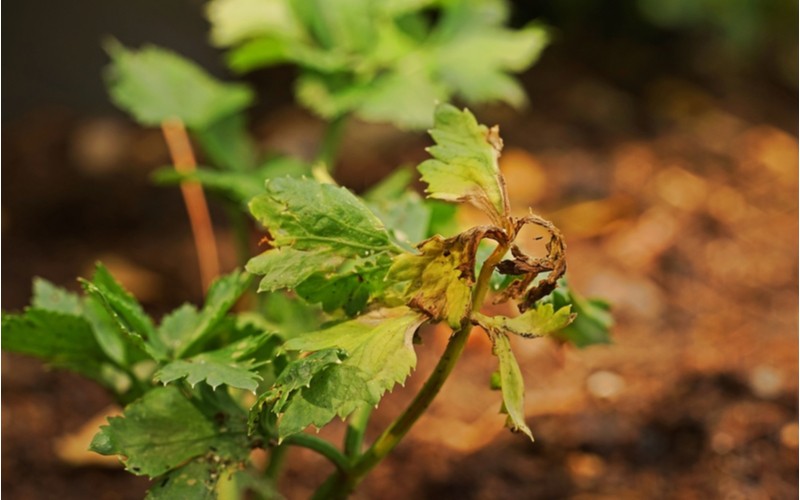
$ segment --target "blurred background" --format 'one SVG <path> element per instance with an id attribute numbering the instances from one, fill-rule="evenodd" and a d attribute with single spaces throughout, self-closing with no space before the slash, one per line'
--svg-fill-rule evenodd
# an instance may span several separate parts
<path id="1" fill-rule="evenodd" d="M 400 447 L 362 486 L 355 498 L 547 499 L 552 498 L 798 498 L 798 6 L 789 0 L 635 0 L 615 2 L 564 0 L 515 2 L 513 24 L 519 26 L 537 18 L 553 28 L 553 42 L 536 65 L 521 76 L 532 103 L 523 114 L 501 106 L 474 109 L 481 123 L 499 123 L 506 146 L 501 162 L 516 210 L 531 208 L 557 223 L 567 238 L 571 285 L 586 295 L 604 297 L 614 305 L 616 321 L 613 344 L 576 351 L 543 340 L 515 343 L 527 387 L 526 412 L 536 443 L 503 431 L 498 394 L 485 390 L 495 363 L 485 338 L 477 334 L 442 394 Z M 107 61 L 99 42 L 110 34 L 129 46 L 158 43 L 197 61 L 217 76 L 227 77 L 219 52 L 209 46 L 202 2 L 194 0 L 120 2 L 92 0 L 77 3 L 31 0 L 6 4 L 2 124 L 2 309 L 19 310 L 27 304 L 35 274 L 74 290 L 96 260 L 102 260 L 155 316 L 201 296 L 191 234 L 178 189 L 153 187 L 148 173 L 170 161 L 159 131 L 138 128 L 109 103 L 100 74 Z M 148 483 L 104 462 L 94 464 L 70 438 L 89 419 L 104 414 L 111 399 L 99 388 L 75 375 L 48 371 L 37 361 L 2 353 L 2 492 L 15 499 L 141 499 Z M 312 157 L 323 130 L 322 123 L 292 103 L 292 69 L 279 67 L 247 76 L 260 95 L 250 126 L 262 146 Z M 424 160 L 428 137 L 352 121 L 348 124 L 337 179 L 360 192 L 402 163 Z M 421 384 L 447 339 L 445 330 L 427 334 L 417 374 L 382 403 L 373 432 L 385 426 Z M 297 450 L 281 486 L 289 498 L 305 498 L 330 470 L 320 457 Z M 224 213 L 214 212 L 226 270 L 236 265 Z"/>

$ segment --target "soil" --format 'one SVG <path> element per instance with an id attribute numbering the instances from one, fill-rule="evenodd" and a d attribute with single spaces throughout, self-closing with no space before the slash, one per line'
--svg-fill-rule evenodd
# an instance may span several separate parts
<path id="1" fill-rule="evenodd" d="M 552 50 L 524 77 L 532 106 L 522 114 L 497 106 L 476 110 L 483 123 L 500 123 L 506 147 L 502 165 L 518 212 L 530 206 L 559 225 L 568 242 L 569 280 L 584 295 L 608 298 L 616 316 L 612 345 L 576 350 L 542 340 L 514 342 L 526 381 L 526 415 L 536 443 L 504 430 L 498 394 L 487 389 L 494 362 L 484 336 L 476 331 L 463 358 L 431 409 L 398 448 L 362 485 L 354 498 L 509 499 L 798 498 L 798 160 L 796 91 L 765 77 L 733 71 L 714 77 L 672 67 L 651 71 L 659 62 L 644 64 L 639 78 L 621 71 L 622 61 L 602 66 L 568 45 Z M 151 186 L 148 173 L 168 160 L 157 131 L 143 130 L 116 116 L 89 116 L 65 109 L 44 109 L 4 125 L 2 310 L 20 310 L 29 300 L 31 277 L 38 275 L 75 290 L 75 276 L 88 274 L 94 260 L 103 260 L 157 317 L 186 300 L 200 302 L 190 231 L 177 190 Z M 69 464 L 58 458 L 56 442 L 105 409 L 111 400 L 100 388 L 74 375 L 49 371 L 35 360 L 2 353 L 2 493 L 13 499 L 141 499 L 148 483 L 111 466 Z M 427 138 L 351 122 L 337 175 L 342 183 L 360 191 L 400 163 L 422 160 Z M 289 104 L 254 118 L 254 128 L 264 145 L 311 155 L 321 129 L 319 122 Z M 418 371 L 380 405 L 367 438 L 374 437 L 422 383 L 447 338 L 446 330 L 424 331 Z M 281 488 L 288 498 L 306 498 L 331 469 L 309 451 L 292 451 Z M 215 212 L 226 270 L 236 265 L 223 212 Z M 341 436 L 341 425 L 335 423 L 324 436 Z"/>

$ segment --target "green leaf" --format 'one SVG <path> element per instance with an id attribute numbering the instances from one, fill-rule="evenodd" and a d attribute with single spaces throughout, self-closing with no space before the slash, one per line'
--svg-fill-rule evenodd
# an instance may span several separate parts
<path id="1" fill-rule="evenodd" d="M 289 3 L 284 0 L 213 0 L 207 4 L 206 11 L 211 27 L 211 39 L 213 44 L 219 47 L 227 47 L 263 35 L 273 35 L 293 39 L 302 39 L 306 38 L 305 30 L 295 16 Z"/>
<path id="2" fill-rule="evenodd" d="M 152 478 L 159 477 L 197 457 L 208 456 L 213 460 L 244 461 L 249 454 L 250 448 L 246 433 L 246 422 L 243 414 L 232 414 L 228 409 L 188 399 L 176 386 L 167 386 L 150 390 L 142 398 L 126 407 L 123 417 L 111 417 L 95 437 L 91 445 L 91 450 L 104 455 L 121 455 L 127 470 L 137 475 L 146 475 Z"/>
<path id="3" fill-rule="evenodd" d="M 23 314 L 14 314 L 2 313 L 2 346 L 4 350 L 37 357 L 56 367 L 68 369 L 102 382 L 104 378 L 102 374 L 102 365 L 106 358 L 105 354 L 96 340 L 90 324 L 81 317 L 52 310 L 33 308 L 27 308 Z"/>
<path id="4" fill-rule="evenodd" d="M 112 99 L 120 107 L 130 113 L 143 125 L 156 126 L 168 119 L 180 119 L 191 129 L 202 129 L 208 127 L 224 117 L 231 115 L 249 106 L 253 99 L 253 93 L 243 84 L 224 84 L 214 79 L 199 66 L 168 50 L 152 46 L 146 46 L 138 51 L 128 50 L 116 41 L 108 42 L 106 49 L 113 61 L 106 71 L 106 79 Z"/>
<path id="5" fill-rule="evenodd" d="M 611 344 L 610 330 L 614 322 L 607 302 L 596 299 L 586 299 L 567 287 L 566 283 L 562 281 L 559 286 L 553 293 L 550 299 L 555 307 L 563 308 L 570 305 L 575 312 L 575 320 L 569 325 L 555 336 L 580 348 L 596 344 Z"/>
<path id="6" fill-rule="evenodd" d="M 476 312 L 473 317 L 482 326 L 488 330 L 500 331 L 517 335 L 528 338 L 536 338 L 556 334 L 568 326 L 577 316 L 571 312 L 571 305 L 564 306 L 555 311 L 552 303 L 538 305 L 519 316 L 512 318 L 501 316 L 489 317 Z"/>
<path id="7" fill-rule="evenodd" d="M 275 413 L 282 413 L 289 400 L 297 391 L 309 387 L 313 378 L 323 370 L 333 365 L 339 365 L 348 355 L 343 349 L 331 348 L 329 349 L 322 349 L 312 353 L 305 357 L 295 360 L 288 364 L 278 377 L 270 390 L 262 395 L 254 407 L 259 407 L 264 404 L 271 404 Z"/>
<path id="8" fill-rule="evenodd" d="M 483 125 L 479 125 L 473 115 L 467 110 L 461 111 L 450 105 L 437 106 L 435 117 L 435 124 L 430 133 L 437 144 L 427 149 L 433 157 L 418 166 L 423 181 L 428 184 L 427 192 L 431 197 L 448 201 L 468 201 L 487 213 L 499 227 L 503 227 L 502 221 L 509 211 L 504 182 L 497 163 L 503 145 L 496 127 L 490 129 Z"/>
<path id="9" fill-rule="evenodd" d="M 316 284 L 329 279 L 331 284 L 346 281 L 346 286 L 340 288 L 342 304 L 351 304 L 350 311 L 360 310 L 365 302 L 362 296 L 378 291 L 382 278 L 390 264 L 390 256 L 398 252 L 381 221 L 357 198 L 345 189 L 307 179 L 278 178 L 267 182 L 267 193 L 256 197 L 250 204 L 250 211 L 269 231 L 273 248 L 250 260 L 247 265 L 248 272 L 265 276 L 259 286 L 259 291 L 275 291 L 281 289 L 296 289 L 307 299 L 326 303 L 335 289 L 318 290 L 315 286 L 304 286 L 304 282 L 312 278 Z M 359 284 L 370 283 L 369 287 L 359 291 L 361 287 L 353 285 L 353 280 Z"/>
<path id="10" fill-rule="evenodd" d="M 322 47 L 346 53 L 351 52 L 359 52 L 369 49 L 376 39 L 375 15 L 378 11 L 376 2 L 372 0 L 340 0 L 333 2 L 322 0 L 294 0 L 291 4 L 297 17 L 304 23 Z"/>
<path id="11" fill-rule="evenodd" d="M 547 31 L 540 25 L 532 24 L 520 30 L 514 31 L 497 26 L 475 28 L 468 25 L 463 26 L 449 38 L 433 49 L 431 57 L 439 77 L 469 102 L 479 102 L 502 101 L 519 108 L 527 103 L 527 98 L 522 87 L 508 72 L 522 72 L 535 62 L 549 41 Z"/>
<path id="12" fill-rule="evenodd" d="M 279 439 L 302 431 L 310 425 L 320 429 L 337 416 L 344 419 L 366 401 L 375 406 L 378 401 L 373 399 L 367 385 L 367 381 L 363 372 L 352 366 L 341 366 L 334 368 L 327 368 L 314 378 L 310 387 L 303 390 L 291 399 L 280 419 L 277 428 Z"/>
<path id="13" fill-rule="evenodd" d="M 123 337 L 137 349 L 140 349 L 156 360 L 166 359 L 166 347 L 157 335 L 151 319 L 143 310 L 138 301 L 119 284 L 102 264 L 98 262 L 92 281 L 80 280 L 87 294 L 103 305 L 116 324 Z"/>
<path id="14" fill-rule="evenodd" d="M 324 311 L 330 313 L 342 307 L 348 316 L 353 316 L 363 311 L 373 296 L 381 296 L 386 286 L 385 277 L 392 263 L 391 258 L 385 251 L 365 258 L 351 259 L 338 268 L 335 274 L 331 275 L 316 273 L 311 275 L 297 286 L 296 292 L 299 296 L 312 303 L 320 303 Z"/>
<path id="15" fill-rule="evenodd" d="M 324 0 L 215 0 L 209 13 L 215 40 L 221 45 L 234 47 L 228 55 L 229 65 L 239 72 L 287 62 L 301 67 L 295 90 L 298 101 L 322 117 L 331 120 L 351 112 L 368 121 L 388 121 L 404 128 L 430 127 L 432 111 L 437 101 L 445 102 L 457 94 L 471 102 L 502 101 L 518 106 L 526 102 L 525 94 L 511 74 L 522 71 L 535 61 L 548 40 L 545 30 L 533 24 L 517 31 L 502 27 L 508 18 L 506 2 L 499 0 L 455 0 L 444 2 L 428 0 Z M 433 21 L 427 9 L 434 5 L 439 15 Z"/>
<path id="16" fill-rule="evenodd" d="M 62 288 L 58 287 L 52 283 L 42 278 L 34 278 L 33 283 L 33 297 L 31 305 L 33 308 L 53 311 L 80 317 L 82 313 L 81 301 L 79 296 Z"/>
<path id="17" fill-rule="evenodd" d="M 382 224 L 357 197 L 345 188 L 324 184 L 308 179 L 277 178 L 266 182 L 267 193 L 259 196 L 250 203 L 251 213 L 269 230 L 277 247 L 291 246 L 299 250 L 315 250 L 322 245 L 344 255 L 361 255 L 365 252 L 391 248 L 386 231 Z"/>
<path id="18" fill-rule="evenodd" d="M 199 382 L 204 381 L 214 389 L 223 384 L 233 387 L 255 392 L 262 377 L 255 370 L 258 366 L 254 359 L 256 351 L 269 339 L 269 335 L 262 335 L 258 337 L 248 337 L 228 345 L 220 349 L 199 354 L 188 359 L 174 361 L 161 368 L 155 375 L 155 380 L 160 381 L 165 384 L 183 378 L 193 387 Z"/>
<path id="19" fill-rule="evenodd" d="M 304 377 L 294 376 L 290 379 L 295 383 L 288 392 L 288 384 L 277 385 L 270 398 L 278 402 L 273 409 L 276 413 L 284 412 L 277 427 L 281 437 L 301 431 L 309 425 L 320 427 L 326 424 L 337 415 L 343 418 L 363 404 L 375 405 L 386 391 L 391 389 L 397 383 L 403 383 L 417 362 L 412 343 L 413 335 L 424 320 L 424 316 L 406 307 L 398 307 L 391 309 L 382 309 L 349 321 L 340 323 L 320 331 L 296 337 L 285 343 L 286 350 L 298 350 L 302 352 L 322 352 L 312 365 L 300 364 L 294 370 L 303 370 Z M 339 354 L 337 350 L 348 352 L 348 357 L 342 361 L 334 357 Z M 298 389 L 302 382 L 307 382 L 310 374 L 310 386 Z"/>
<path id="20" fill-rule="evenodd" d="M 199 323 L 199 313 L 196 307 L 191 304 L 185 303 L 179 307 L 163 317 L 158 328 L 158 335 L 170 351 L 174 352 L 178 348 L 185 343 L 188 338 Z"/>
<path id="21" fill-rule="evenodd" d="M 206 156 L 215 166 L 234 171 L 243 171 L 252 170 L 257 164 L 258 153 L 255 143 L 248 133 L 244 113 L 226 115 L 203 128 L 194 129 L 194 136 L 200 144 Z"/>
<path id="22" fill-rule="evenodd" d="M 431 213 L 429 225 L 427 232 L 426 237 L 431 237 L 435 235 L 440 235 L 445 237 L 449 237 L 459 233 L 461 229 L 457 220 L 458 205 L 448 203 L 435 200 L 427 199 L 425 202 Z"/>
<path id="23" fill-rule="evenodd" d="M 362 195 L 362 198 L 369 203 L 380 203 L 386 200 L 391 200 L 400 198 L 406 193 L 414 179 L 415 174 L 413 170 L 405 165 L 397 168 Z"/>
<path id="24" fill-rule="evenodd" d="M 493 354 L 498 357 L 501 389 L 503 397 L 503 406 L 508 416 L 507 424 L 512 430 L 522 432 L 533 441 L 533 436 L 524 419 L 524 383 L 519 366 L 513 354 L 508 337 L 504 334 L 500 333 L 491 335 L 493 343 Z"/>
<path id="25" fill-rule="evenodd" d="M 431 112 L 436 103 L 447 100 L 450 94 L 444 85 L 433 77 L 422 64 L 407 64 L 394 71 L 381 76 L 373 81 L 368 90 L 363 92 L 363 98 L 356 106 L 356 114 L 365 121 L 380 122 L 390 122 L 403 129 L 422 129 L 431 125 Z"/>
<path id="26" fill-rule="evenodd" d="M 172 330 L 167 333 L 172 342 L 168 347 L 178 358 L 193 354 L 214 336 L 215 330 L 230 309 L 247 289 L 251 281 L 251 276 L 238 270 L 217 279 L 211 284 L 207 293 L 204 306 L 195 319 L 193 324 L 189 323 L 188 318 L 184 318 L 186 329 L 181 332 Z"/>
<path id="27" fill-rule="evenodd" d="M 403 245 L 408 247 L 426 238 L 431 218 L 431 209 L 417 193 L 412 191 L 407 191 L 401 195 L 394 198 L 386 198 L 369 203 L 370 208 L 380 219 L 389 231 L 394 240 Z"/>
<path id="28" fill-rule="evenodd" d="M 219 465 L 204 457 L 192 460 L 186 464 L 171 471 L 155 479 L 154 484 L 147 492 L 145 500 L 179 500 L 183 499 L 204 500 L 214 500 L 218 498 L 216 488 L 220 477 L 229 472 L 219 470 Z"/>
<path id="29" fill-rule="evenodd" d="M 262 294 L 262 306 L 261 313 L 263 317 L 271 326 L 263 329 L 277 332 L 283 338 L 287 339 L 302 333 L 317 330 L 321 323 L 321 313 L 318 307 L 310 305 L 296 297 L 292 297 L 284 293 L 277 292 Z"/>

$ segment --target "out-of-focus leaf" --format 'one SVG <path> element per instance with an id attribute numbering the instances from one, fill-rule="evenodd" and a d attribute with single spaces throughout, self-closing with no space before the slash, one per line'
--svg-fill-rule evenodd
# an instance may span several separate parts
<path id="1" fill-rule="evenodd" d="M 215 166 L 234 171 L 252 170 L 257 164 L 257 153 L 256 146 L 247 131 L 245 118 L 243 114 L 238 113 L 225 116 L 205 127 L 194 130 L 194 136 L 200 144 L 207 157 Z"/>
<path id="2" fill-rule="evenodd" d="M 430 210 L 431 215 L 426 237 L 431 237 L 435 235 L 440 235 L 446 237 L 451 237 L 459 233 L 461 229 L 458 223 L 457 218 L 458 205 L 435 200 L 427 199 L 425 203 Z"/>
<path id="3" fill-rule="evenodd" d="M 40 278 L 33 279 L 33 296 L 31 306 L 36 309 L 48 310 L 76 316 L 80 316 L 82 313 L 81 301 L 79 296 L 62 288 L 56 286 L 47 280 Z"/>
<path id="4" fill-rule="evenodd" d="M 506 28 L 508 9 L 505 0 L 452 0 L 445 2 L 428 0 L 215 0 L 209 12 L 213 37 L 218 44 L 232 47 L 228 57 L 230 66 L 239 72 L 286 62 L 298 65 L 302 69 L 295 88 L 298 101 L 322 117 L 332 120 L 350 112 L 369 121 L 387 121 L 404 128 L 429 128 L 435 103 L 459 96 L 471 102 L 502 101 L 518 107 L 527 101 L 522 88 L 511 75 L 522 71 L 535 61 L 547 41 L 546 31 L 535 24 L 516 31 Z M 435 19 L 425 9 L 438 7 Z"/>
<path id="5" fill-rule="evenodd" d="M 254 95 L 245 85 L 222 83 L 213 78 L 200 67 L 169 50 L 147 45 L 139 51 L 128 50 L 116 41 L 107 43 L 106 49 L 113 61 L 105 72 L 111 97 L 117 105 L 130 113 L 143 125 L 156 126 L 168 119 L 179 119 L 192 129 L 202 129 L 210 126 L 219 120 L 250 106 Z"/>
<path id="6" fill-rule="evenodd" d="M 182 357 L 193 354 L 207 342 L 213 336 L 215 329 L 224 318 L 227 313 L 248 287 L 251 281 L 251 275 L 239 271 L 235 271 L 215 280 L 211 285 L 207 293 L 204 306 L 195 319 L 194 325 L 189 323 L 188 318 L 184 325 L 192 327 L 179 333 L 175 331 L 170 331 L 169 336 L 174 342 L 170 349 L 176 357 Z"/>
<path id="7" fill-rule="evenodd" d="M 408 191 L 395 198 L 386 198 L 369 203 L 370 208 L 381 220 L 397 242 L 409 248 L 414 244 L 419 242 L 426 238 L 430 226 L 431 210 L 417 193 L 412 191 Z"/>
<path id="8" fill-rule="evenodd" d="M 439 77 L 453 88 L 469 102 L 485 102 L 496 101 L 505 102 L 516 107 L 520 107 L 527 103 L 527 98 L 521 85 L 509 73 L 519 73 L 534 63 L 549 41 L 546 30 L 539 25 L 533 24 L 520 30 L 514 31 L 499 27 L 476 28 L 464 27 L 434 49 L 431 56 Z"/>
<path id="9" fill-rule="evenodd" d="M 287 38 L 302 39 L 306 37 L 305 31 L 295 16 L 289 3 L 284 0 L 213 0 L 206 5 L 207 16 L 211 24 L 211 39 L 213 44 L 220 47 L 227 47 L 263 35 L 273 35 Z"/>
<path id="10" fill-rule="evenodd" d="M 585 299 L 567 286 L 563 281 L 550 297 L 555 308 L 562 308 L 570 305 L 576 316 L 574 321 L 568 326 L 555 335 L 556 337 L 581 348 L 596 344 L 611 344 L 610 329 L 613 324 L 613 318 L 611 314 L 609 304 L 605 301 L 593 299 Z"/>
<path id="11" fill-rule="evenodd" d="M 408 167 L 403 166 L 397 168 L 391 173 L 377 184 L 373 186 L 366 192 L 361 197 L 369 203 L 377 204 L 387 200 L 393 200 L 402 197 L 407 191 L 414 178 L 414 172 Z"/>

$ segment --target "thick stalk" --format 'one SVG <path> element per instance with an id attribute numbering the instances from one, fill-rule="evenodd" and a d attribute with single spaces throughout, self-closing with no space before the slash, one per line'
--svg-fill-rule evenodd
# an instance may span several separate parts
<path id="1" fill-rule="evenodd" d="M 219 263 L 217 249 L 211 220 L 208 208 L 202 188 L 198 182 L 181 182 L 181 189 L 192 229 L 199 265 L 203 290 L 207 290 L 213 279 L 219 275 Z M 179 173 L 190 174 L 196 170 L 196 162 L 188 135 L 182 121 L 175 119 L 170 119 L 162 122 L 162 130 L 175 168 Z"/>

